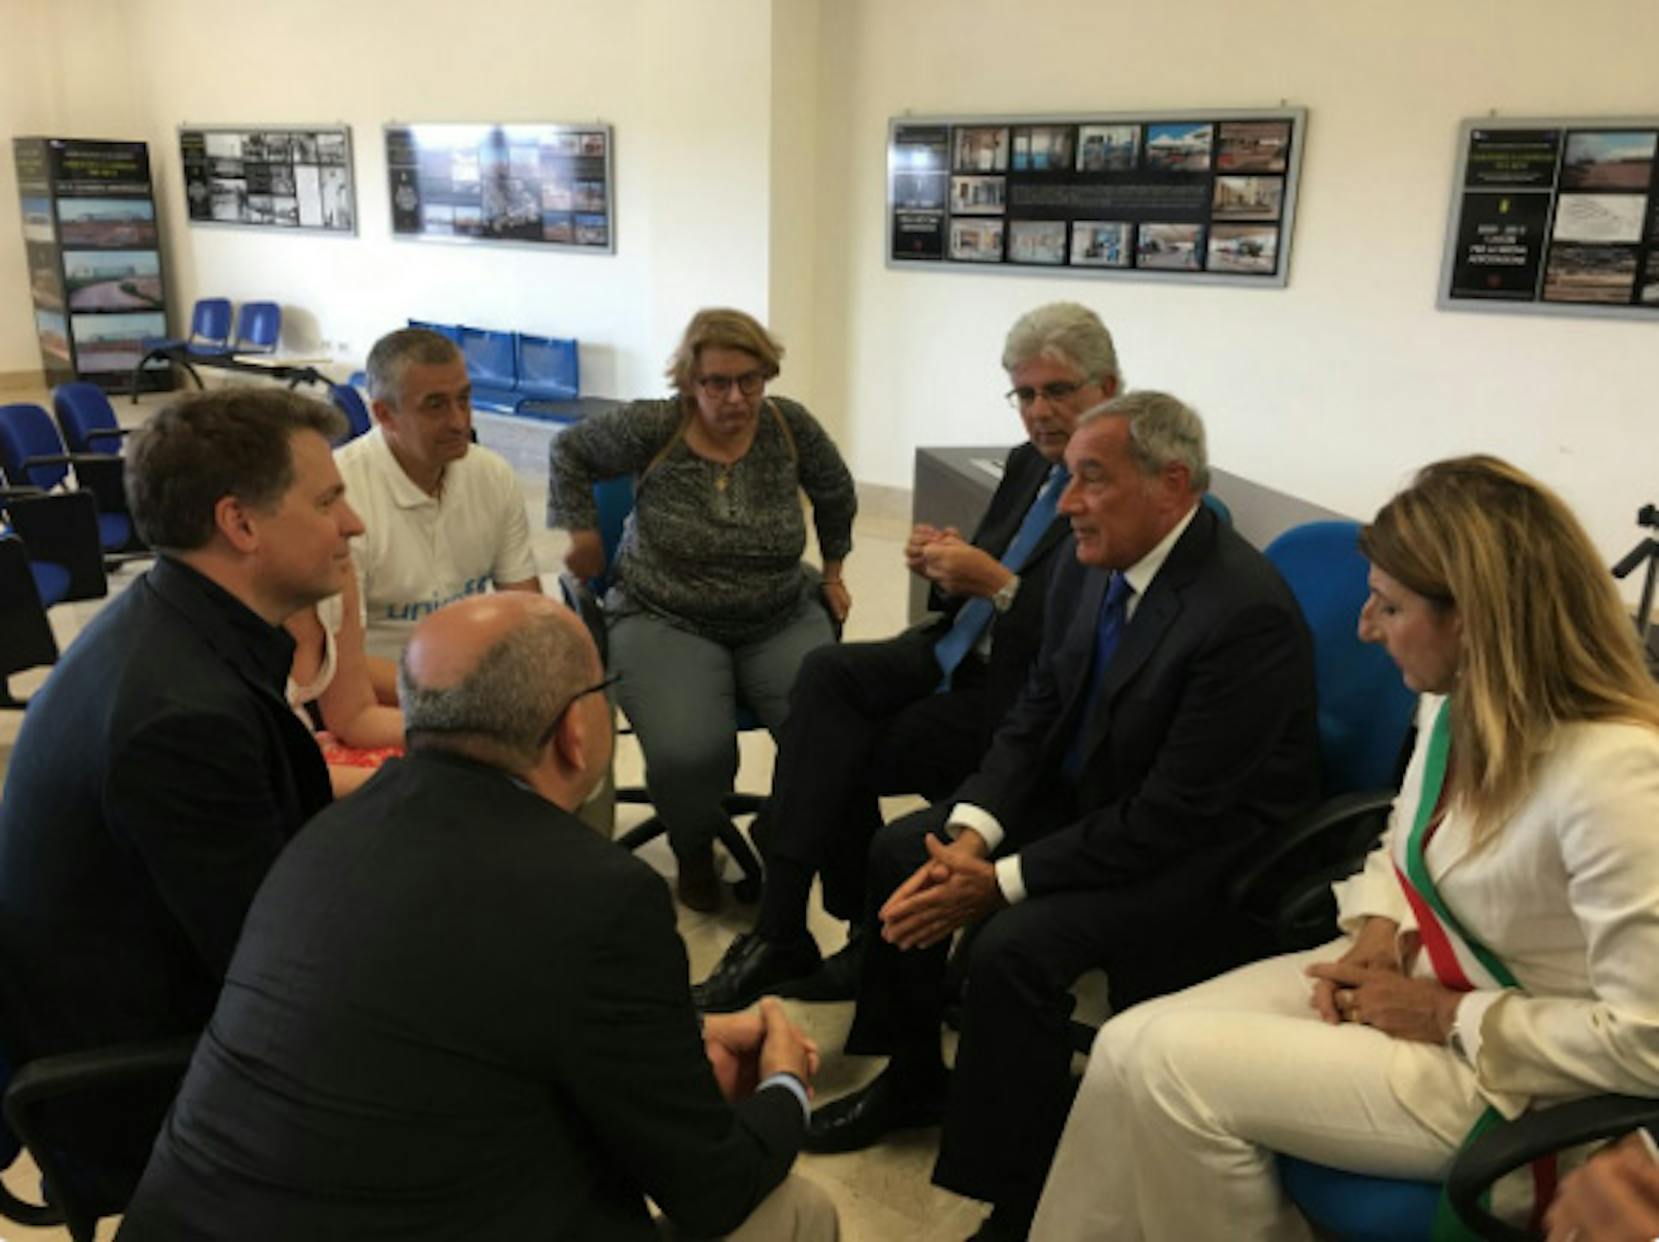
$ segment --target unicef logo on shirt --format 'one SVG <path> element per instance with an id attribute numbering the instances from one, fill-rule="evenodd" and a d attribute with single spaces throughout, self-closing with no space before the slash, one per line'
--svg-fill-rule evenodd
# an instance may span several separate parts
<path id="1" fill-rule="evenodd" d="M 388 603 L 385 608 L 385 620 L 399 622 L 416 622 L 445 606 L 458 600 L 489 591 L 494 587 L 494 575 L 487 574 L 466 580 L 458 590 L 444 596 L 435 595 L 428 599 L 400 603 L 396 602 Z"/>

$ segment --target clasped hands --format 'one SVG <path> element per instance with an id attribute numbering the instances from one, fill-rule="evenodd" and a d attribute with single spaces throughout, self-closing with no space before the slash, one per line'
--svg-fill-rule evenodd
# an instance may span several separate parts
<path id="1" fill-rule="evenodd" d="M 800 1081 L 811 1096 L 812 1082 L 821 1062 L 818 1046 L 793 1024 L 776 998 L 768 997 L 755 1006 L 740 1013 L 704 1016 L 702 1032 L 705 1051 L 721 1091 L 728 1101 L 736 1102 L 754 1093 L 759 1083 L 777 1072 L 789 1073 Z"/>
<path id="2" fill-rule="evenodd" d="M 944 592 L 951 595 L 985 598 L 993 597 L 1013 576 L 1011 571 L 988 553 L 964 540 L 957 529 L 949 526 L 940 528 L 923 523 L 915 525 L 905 547 L 905 561 L 910 570 L 934 583 Z"/>
<path id="3" fill-rule="evenodd" d="M 1462 996 L 1432 979 L 1412 977 L 1406 973 L 1406 956 L 1400 952 L 1398 923 L 1388 918 L 1370 917 L 1362 925 L 1351 948 L 1338 961 L 1310 964 L 1306 973 L 1315 980 L 1309 1004 L 1330 1024 L 1353 1022 L 1371 1026 L 1392 1037 L 1432 1043 L 1444 1043 L 1454 1026 L 1456 1006 Z"/>
<path id="4" fill-rule="evenodd" d="M 999 909 L 1005 904 L 993 865 L 987 859 L 988 850 L 983 837 L 971 829 L 963 829 L 955 841 L 947 845 L 931 834 L 924 839 L 930 858 L 888 898 L 878 912 L 883 938 L 901 949 L 923 949 L 943 941 L 960 928 Z"/>

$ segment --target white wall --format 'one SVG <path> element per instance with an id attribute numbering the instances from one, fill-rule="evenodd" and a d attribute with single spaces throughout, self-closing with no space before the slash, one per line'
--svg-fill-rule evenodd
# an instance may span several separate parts
<path id="1" fill-rule="evenodd" d="M 861 480 L 906 485 L 916 444 L 1009 441 L 1016 433 L 997 360 L 1006 326 L 1026 308 L 1062 297 L 1088 302 L 1114 327 L 1131 384 L 1170 388 L 1205 412 L 1220 465 L 1343 511 L 1368 515 L 1417 463 L 1474 448 L 1501 452 L 1556 484 L 1585 517 L 1609 559 L 1634 541 L 1633 509 L 1658 493 L 1650 411 L 1659 383 L 1653 324 L 1442 313 L 1433 308 L 1459 120 L 1470 115 L 1655 114 L 1650 48 L 1659 45 L 1659 6 L 1623 0 L 1471 0 L 1364 5 L 1354 0 L 1192 0 L 1175 20 L 1125 0 L 556 0 L 479 0 L 468 10 L 434 0 L 274 0 L 228 23 L 216 0 L 5 0 L 10 39 L 0 51 L 0 99 L 9 131 L 147 137 L 156 162 L 175 305 L 209 294 L 283 301 L 297 349 L 327 339 L 356 361 L 378 333 L 412 315 L 579 336 L 587 391 L 623 396 L 661 391 L 661 363 L 696 306 L 732 302 L 770 319 L 790 347 L 783 390 L 806 398 L 839 436 Z M 1276 106 L 1306 105 L 1310 118 L 1289 287 L 1283 291 L 885 269 L 884 132 L 890 115 Z M 577 120 L 597 117 L 616 125 L 618 254 L 603 256 L 391 240 L 381 127 L 388 120 Z M 174 131 L 180 123 L 347 121 L 354 129 L 360 229 L 353 240 L 186 226 Z M 10 166 L 0 172 L 0 371 L 36 366 Z"/>
<path id="2" fill-rule="evenodd" d="M 1354 0 L 1194 0 L 1168 13 L 1114 0 L 845 0 L 825 7 L 819 336 L 822 404 L 842 407 L 855 474 L 868 481 L 908 483 L 914 444 L 1009 440 L 1016 432 L 997 362 L 1003 333 L 1019 312 L 1045 301 L 1071 297 L 1093 306 L 1113 329 L 1131 385 L 1166 388 L 1192 401 L 1206 416 L 1218 465 L 1346 512 L 1369 516 L 1413 467 L 1441 455 L 1476 450 L 1497 451 L 1554 483 L 1585 518 L 1609 559 L 1635 542 L 1634 509 L 1659 497 L 1659 324 L 1441 313 L 1434 308 L 1459 119 L 1474 115 L 1659 114 L 1649 49 L 1659 44 L 1659 6 L 1620 0 L 1458 0 L 1362 4 Z M 883 266 L 883 142 L 891 115 L 1277 106 L 1282 100 L 1310 109 L 1289 287 L 1285 291 L 889 270 Z"/>
<path id="3" fill-rule="evenodd" d="M 528 0 L 494 0 L 469 9 L 437 0 L 286 0 L 250 11 L 228 39 L 223 4 L 206 0 L 128 0 L 143 117 L 170 226 L 174 302 L 184 308 L 200 295 L 276 299 L 285 305 L 285 346 L 306 351 L 327 340 L 340 357 L 358 362 L 376 337 L 409 316 L 580 337 L 585 390 L 634 396 L 663 390 L 662 365 L 685 321 L 699 305 L 718 300 L 768 312 L 770 22 L 766 0 L 638 0 L 553 4 Z M 382 129 L 386 121 L 578 121 L 598 118 L 616 127 L 617 255 L 586 255 L 531 246 L 448 245 L 392 239 Z M 180 123 L 347 122 L 353 129 L 359 229 L 355 239 L 187 226 L 175 130 Z"/>

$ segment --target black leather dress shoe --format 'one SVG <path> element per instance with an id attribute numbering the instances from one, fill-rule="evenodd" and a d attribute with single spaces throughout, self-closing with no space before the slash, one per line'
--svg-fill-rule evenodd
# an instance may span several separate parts
<path id="1" fill-rule="evenodd" d="M 692 987 L 692 998 L 697 1008 L 706 1012 L 721 1013 L 734 1012 L 748 1007 L 779 984 L 813 974 L 823 961 L 815 942 L 808 936 L 792 941 L 770 941 L 754 933 L 744 933 L 732 943 L 713 972 L 702 982 Z"/>
<path id="2" fill-rule="evenodd" d="M 827 958 L 816 971 L 804 977 L 780 985 L 774 992 L 778 996 L 807 1002 L 824 1003 L 856 999 L 862 970 L 865 940 L 862 927 L 855 926 L 847 943 L 841 950 Z"/>
<path id="3" fill-rule="evenodd" d="M 892 1131 L 936 1125 L 943 1119 L 946 1098 L 942 1092 L 911 1099 L 899 1097 L 888 1072 L 884 1072 L 864 1088 L 814 1110 L 803 1146 L 807 1151 L 820 1154 L 862 1150 L 874 1144 Z"/>

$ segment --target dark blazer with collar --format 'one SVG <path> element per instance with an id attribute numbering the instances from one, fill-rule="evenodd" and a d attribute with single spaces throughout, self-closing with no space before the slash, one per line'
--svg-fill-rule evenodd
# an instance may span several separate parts
<path id="1" fill-rule="evenodd" d="M 206 1023 L 252 896 L 283 845 L 331 796 L 318 745 L 282 698 L 293 643 L 211 582 L 179 563 L 164 558 L 104 608 L 68 651 L 28 707 L 0 803 L 0 1035 L 13 1065 L 47 1054 L 195 1032 Z M 119 1186 L 135 1182 L 172 1090 L 59 1106 L 46 1116 L 50 1133 Z"/>
<path id="2" fill-rule="evenodd" d="M 648 1194 L 686 1235 L 727 1234 L 785 1177 L 805 1132 L 804 1112 L 791 1092 L 774 1085 L 732 1107 L 721 1097 L 704 1051 L 688 985 L 689 968 L 665 883 L 644 864 L 501 772 L 456 756 L 417 751 L 317 818 L 279 860 L 254 904 L 220 1001 L 123 1227 L 126 1242 L 230 1239 L 247 1242 L 395 1237 L 412 1240 L 657 1239 L 643 1202 Z"/>
<path id="3" fill-rule="evenodd" d="M 1023 566 L 1017 569 L 1022 582 L 1008 611 L 995 616 L 991 625 L 992 643 L 985 688 L 985 713 L 989 720 L 1000 721 L 1019 695 L 1042 640 L 1044 609 L 1050 573 L 1059 558 L 1056 553 L 1068 543 L 1069 521 L 1057 516 L 1049 525 Z M 1012 540 L 1049 473 L 1051 464 L 1028 442 L 1013 448 L 1006 459 L 1003 477 L 969 542 L 999 559 Z M 927 625 L 934 638 L 941 637 L 966 599 L 945 594 L 934 587 L 929 596 L 930 606 L 942 614 Z"/>
<path id="4" fill-rule="evenodd" d="M 1315 803 L 1319 787 L 1312 642 L 1295 599 L 1271 563 L 1205 507 L 1200 506 L 1124 630 L 1092 709 L 1084 719 L 1097 617 L 1109 574 L 1077 564 L 1070 541 L 1053 575 L 1042 647 L 1030 680 L 977 771 L 955 795 L 996 815 L 1008 835 L 1000 853 L 1019 852 L 1023 879 L 1031 896 L 1071 889 L 1110 889 L 1133 884 L 1170 867 L 1191 868 L 1195 877 L 1224 868 L 1262 832 L 1286 822 Z M 1068 791 L 1060 770 L 1077 728 L 1086 730 L 1078 788 Z"/>

